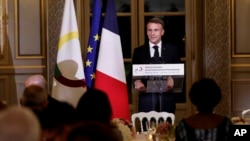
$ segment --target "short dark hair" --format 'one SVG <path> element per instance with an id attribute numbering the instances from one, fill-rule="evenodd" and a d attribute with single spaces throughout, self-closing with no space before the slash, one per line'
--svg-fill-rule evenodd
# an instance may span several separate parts
<path id="1" fill-rule="evenodd" d="M 164 22 L 161 18 L 155 17 L 151 18 L 147 23 L 147 24 L 150 23 L 154 23 L 161 24 L 164 29 Z"/>
<path id="2" fill-rule="evenodd" d="M 47 101 L 47 95 L 48 95 L 46 90 L 42 87 L 37 85 L 31 85 L 27 87 L 26 87 L 23 92 L 23 94 L 21 98 L 22 102 L 22 104 L 29 107 L 38 106 L 43 103 Z"/>
<path id="3" fill-rule="evenodd" d="M 189 92 L 189 96 L 192 103 L 196 106 L 198 111 L 201 112 L 212 112 L 213 110 L 220 101 L 222 96 L 221 90 L 217 83 L 216 84 L 215 80 L 208 78 L 203 78 L 193 84 Z"/>

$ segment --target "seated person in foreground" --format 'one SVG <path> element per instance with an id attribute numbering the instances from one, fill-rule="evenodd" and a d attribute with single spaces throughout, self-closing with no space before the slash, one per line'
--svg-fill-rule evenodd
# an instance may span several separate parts
<path id="1" fill-rule="evenodd" d="M 47 87 L 47 83 L 45 79 L 42 75 L 31 75 L 25 82 L 25 89 L 24 89 L 22 97 L 20 98 L 20 102 L 21 106 L 29 107 L 35 113 L 39 120 L 43 129 L 53 128 L 66 123 L 74 121 L 75 115 L 75 110 L 72 106 L 67 103 L 61 102 L 51 97 L 48 93 Z"/>
<path id="2" fill-rule="evenodd" d="M 77 113 L 78 120 L 83 121 L 90 121 L 88 120 L 94 121 L 98 121 L 106 124 L 110 124 L 112 113 L 112 111 L 110 103 L 108 97 L 105 92 L 92 88 L 88 88 L 86 92 L 80 99 L 76 108 L 76 115 Z"/>
<path id="3" fill-rule="evenodd" d="M 90 121 L 92 122 L 84 122 L 80 124 L 79 124 L 70 131 L 67 138 L 67 141 L 122 141 L 122 139 L 120 139 L 115 135 L 113 131 L 109 126 L 104 123 L 100 122 Z"/>
<path id="4" fill-rule="evenodd" d="M 107 126 L 113 131 L 117 138 L 122 138 L 122 136 L 120 132 L 116 127 L 112 126 L 111 122 L 112 114 L 112 110 L 110 102 L 108 97 L 106 93 L 100 90 L 93 88 L 87 88 L 87 90 L 82 96 L 80 99 L 76 108 L 76 112 L 78 123 L 76 124 L 79 124 L 91 122 L 98 122 Z"/>
<path id="5" fill-rule="evenodd" d="M 205 78 L 202 79 L 194 83 L 191 88 L 189 93 L 189 97 L 191 101 L 196 107 L 198 111 L 197 113 L 189 117 L 182 119 L 177 126 L 175 134 L 176 134 L 176 141 L 203 141 L 207 140 L 212 141 L 227 141 L 229 137 L 231 121 L 228 117 L 216 114 L 213 110 L 217 105 L 220 102 L 222 95 L 220 88 L 217 84 L 213 79 Z"/>

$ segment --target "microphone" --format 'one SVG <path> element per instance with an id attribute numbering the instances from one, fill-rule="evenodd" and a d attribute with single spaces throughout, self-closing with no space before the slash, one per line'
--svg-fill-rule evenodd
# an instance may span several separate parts
<path id="1" fill-rule="evenodd" d="M 151 57 L 150 64 L 164 64 L 165 62 L 163 57 L 159 57 L 159 59 L 157 59 L 153 57 Z"/>

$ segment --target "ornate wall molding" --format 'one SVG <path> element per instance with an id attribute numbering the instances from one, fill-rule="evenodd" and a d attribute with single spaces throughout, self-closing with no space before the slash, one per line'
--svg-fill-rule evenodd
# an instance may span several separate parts
<path id="1" fill-rule="evenodd" d="M 246 0 L 231 0 L 231 10 L 232 18 L 231 22 L 232 28 L 232 56 L 233 58 L 242 57 L 250 57 L 250 50 L 249 46 L 250 42 L 249 38 L 250 34 L 250 27 L 249 29 L 250 20 L 249 18 L 245 18 L 249 16 L 250 9 L 249 11 L 250 1 Z"/>
<path id="2" fill-rule="evenodd" d="M 45 20 L 46 12 L 43 10 L 46 9 L 46 0 L 15 0 L 15 54 L 17 59 L 36 59 L 45 58 L 46 42 L 46 24 Z"/>
<path id="3" fill-rule="evenodd" d="M 5 43 L 6 39 L 7 25 L 7 0 L 0 0 L 0 59 L 4 58 L 4 53 L 6 42 Z"/>

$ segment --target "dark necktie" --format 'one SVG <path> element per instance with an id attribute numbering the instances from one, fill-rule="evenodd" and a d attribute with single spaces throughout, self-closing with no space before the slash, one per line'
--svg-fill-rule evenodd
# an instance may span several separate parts
<path id="1" fill-rule="evenodd" d="M 159 57 L 159 53 L 158 48 L 160 47 L 156 46 L 153 46 L 153 47 L 155 50 L 154 57 L 155 63 L 159 63 L 160 61 Z"/>

